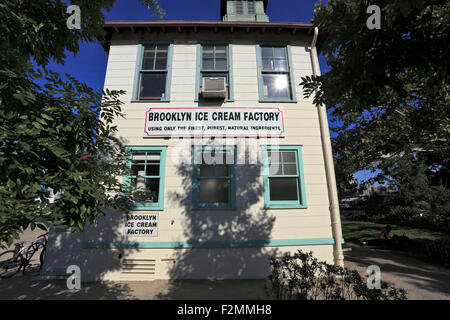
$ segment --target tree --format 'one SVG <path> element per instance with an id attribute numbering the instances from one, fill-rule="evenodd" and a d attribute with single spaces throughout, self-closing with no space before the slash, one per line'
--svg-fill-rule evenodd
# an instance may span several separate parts
<path id="1" fill-rule="evenodd" d="M 450 148 L 448 141 L 450 133 L 449 100 L 449 48 L 450 4 L 447 0 L 379 0 L 372 1 L 350 0 L 329 0 L 327 4 L 318 4 L 315 9 L 313 23 L 320 29 L 320 49 L 324 55 L 330 70 L 322 75 L 302 78 L 302 84 L 306 98 L 315 93 L 314 103 L 324 105 L 328 108 L 330 117 L 334 122 L 332 128 L 338 135 L 333 140 L 336 161 L 344 168 L 379 168 L 381 173 L 374 179 L 381 183 L 387 178 L 399 159 L 414 157 L 425 162 L 442 185 L 448 187 Z M 378 5 L 381 9 L 381 29 L 367 29 L 366 22 L 370 15 L 365 12 L 369 5 Z M 342 177 L 343 181 L 350 181 L 352 173 L 348 171 Z"/>
<path id="2" fill-rule="evenodd" d="M 10 244 L 27 226 L 45 228 L 49 226 L 60 224 L 72 227 L 73 232 L 81 231 L 86 223 L 95 223 L 103 213 L 103 208 L 128 209 L 133 199 L 133 194 L 121 195 L 121 178 L 128 170 L 125 165 L 126 154 L 123 146 L 115 135 L 117 128 L 113 124 L 114 118 L 122 116 L 120 96 L 124 91 L 109 91 L 98 93 L 69 75 L 64 78 L 48 69 L 49 60 L 53 59 L 58 63 L 64 64 L 67 52 L 77 54 L 80 41 L 94 41 L 103 37 L 104 10 L 110 10 L 116 0 L 71 1 L 73 5 L 79 5 L 82 14 L 81 29 L 69 30 L 66 25 L 68 17 L 66 4 L 59 0 L 5 0 L 0 3 L 0 207 L 0 244 Z M 165 13 L 159 6 L 157 0 L 139 0 L 153 10 L 153 14 L 160 16 Z M 63 192 L 63 197 L 51 204 L 48 199 L 47 188 Z"/>
<path id="3" fill-rule="evenodd" d="M 414 222 L 414 218 L 423 217 L 422 221 L 415 225 L 424 224 L 425 220 L 427 225 L 435 229 L 446 231 L 450 230 L 450 189 L 442 184 L 434 184 L 430 177 L 435 177 L 430 172 L 429 168 L 423 160 L 409 159 L 404 158 L 399 161 L 391 171 L 391 179 L 393 184 L 397 186 L 398 191 L 388 200 L 390 215 L 397 219 L 403 218 L 403 223 L 409 223 Z"/>
<path id="4" fill-rule="evenodd" d="M 334 153 L 334 163 L 336 179 L 339 199 L 343 199 L 349 197 L 353 197 L 359 194 L 359 187 L 357 182 L 353 175 L 354 172 L 358 171 L 354 165 L 351 167 L 346 165 L 350 164 L 339 161 L 339 157 Z"/>

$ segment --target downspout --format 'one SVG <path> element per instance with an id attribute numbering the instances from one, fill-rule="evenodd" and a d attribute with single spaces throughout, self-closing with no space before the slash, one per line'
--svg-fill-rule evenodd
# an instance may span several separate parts
<path id="1" fill-rule="evenodd" d="M 333 249 L 334 263 L 337 266 L 344 266 L 344 259 L 341 242 L 342 236 L 342 232 L 340 215 L 338 197 L 332 151 L 327 115 L 326 107 L 322 105 L 317 106 L 321 135 L 321 139 L 324 158 L 329 200 L 330 206 L 331 222 L 332 232 L 334 240 L 334 251 Z M 320 76 L 320 71 L 316 46 L 319 29 L 315 26 L 313 40 L 311 44 L 311 55 L 313 71 L 313 75 Z"/>

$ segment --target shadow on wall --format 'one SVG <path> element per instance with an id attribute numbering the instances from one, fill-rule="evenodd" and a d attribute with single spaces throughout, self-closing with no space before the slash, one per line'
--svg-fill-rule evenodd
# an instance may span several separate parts
<path id="1" fill-rule="evenodd" d="M 169 279 L 265 279 L 269 273 L 269 259 L 276 254 L 276 250 L 264 246 L 270 240 L 275 218 L 269 216 L 260 201 L 263 194 L 263 188 L 261 180 L 261 165 L 235 164 L 236 188 L 236 210 L 192 210 L 192 196 L 193 164 L 180 164 L 176 167 L 178 175 L 182 177 L 182 185 L 180 190 L 168 193 L 168 200 L 177 203 L 182 207 L 183 225 L 183 234 L 189 246 L 195 247 L 193 248 L 175 250 L 174 263 L 168 270 Z M 172 281 L 168 293 L 158 295 L 160 299 L 169 299 L 178 297 L 182 289 L 182 281 Z M 246 243 L 259 239 L 258 246 L 248 247 L 242 247 L 242 243 Z M 198 248 L 199 243 L 210 244 Z"/>
<path id="2" fill-rule="evenodd" d="M 108 273 L 117 272 L 121 269 L 121 261 L 118 254 L 122 254 L 122 260 L 139 250 L 131 248 L 125 250 L 115 249 L 82 249 L 83 243 L 94 241 L 125 241 L 124 236 L 121 230 L 125 217 L 123 213 L 112 211 L 107 211 L 105 216 L 99 219 L 98 227 L 87 225 L 84 232 L 76 234 L 52 229 L 49 234 L 49 239 L 43 269 L 39 270 L 38 252 L 32 268 L 28 268 L 25 274 L 19 273 L 9 279 L 0 279 L 0 301 L 9 299 L 20 300 L 69 299 L 135 299 L 132 288 L 127 283 L 101 282 L 91 282 L 99 280 Z M 76 265 L 80 267 L 81 275 L 81 290 L 68 290 L 66 268 L 71 265 Z M 64 276 L 63 279 L 53 277 L 49 280 L 37 279 L 37 275 L 46 276 Z"/>
<path id="3" fill-rule="evenodd" d="M 49 245 L 47 249 L 42 275 L 65 275 L 67 267 L 71 265 L 76 265 L 80 267 L 82 281 L 96 281 L 100 280 L 109 273 L 121 271 L 122 260 L 137 252 L 137 248 L 118 249 L 102 248 L 88 248 L 85 244 L 98 245 L 102 243 L 119 242 L 126 242 L 127 240 L 122 229 L 125 223 L 126 216 L 123 212 L 107 210 L 104 217 L 99 218 L 97 226 L 87 224 L 83 232 L 76 234 L 69 232 L 64 232 L 52 231 L 49 235 Z"/>
<path id="4" fill-rule="evenodd" d="M 66 271 L 68 266 L 75 265 L 79 267 L 81 272 L 81 279 L 82 283 L 102 280 L 106 276 L 111 273 L 120 272 L 122 265 L 122 260 L 137 252 L 137 248 L 118 249 L 104 248 L 93 248 L 86 247 L 86 244 L 97 245 L 104 243 L 117 242 L 126 242 L 127 240 L 122 229 L 125 225 L 126 213 L 114 210 L 103 210 L 105 216 L 99 217 L 97 226 L 87 223 L 85 226 L 84 231 L 77 234 L 73 234 L 69 231 L 59 231 L 53 228 L 50 230 L 44 265 L 41 271 L 41 276 L 68 276 Z M 114 285 L 105 285 L 103 289 L 103 293 L 98 292 L 98 298 L 115 298 L 126 297 L 128 290 L 126 286 Z M 121 138 L 121 143 L 126 145 L 127 141 Z M 97 283 L 96 288 L 103 285 Z"/>

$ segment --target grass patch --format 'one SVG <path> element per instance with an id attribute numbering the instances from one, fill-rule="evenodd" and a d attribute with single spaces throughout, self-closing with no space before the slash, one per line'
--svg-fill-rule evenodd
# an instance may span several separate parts
<path id="1" fill-rule="evenodd" d="M 342 220 L 342 228 L 343 236 L 345 241 L 358 242 L 365 241 L 373 239 L 377 239 L 386 226 L 385 224 L 380 224 L 364 221 L 348 221 Z M 395 234 L 399 236 L 404 235 L 411 239 L 438 240 L 438 239 L 449 238 L 448 234 L 441 232 L 424 229 L 413 228 L 395 225 L 391 225 L 392 229 L 390 233 L 391 236 Z"/>
<path id="2" fill-rule="evenodd" d="M 425 229 L 407 227 L 391 224 L 392 229 L 390 235 L 406 236 L 411 240 L 407 246 L 397 249 L 407 255 L 436 265 L 443 266 L 450 269 L 450 235 L 442 232 Z M 367 221 L 356 221 L 342 220 L 342 230 L 345 241 L 361 243 L 361 242 L 373 239 L 377 239 L 379 235 L 384 229 L 386 225 Z"/>

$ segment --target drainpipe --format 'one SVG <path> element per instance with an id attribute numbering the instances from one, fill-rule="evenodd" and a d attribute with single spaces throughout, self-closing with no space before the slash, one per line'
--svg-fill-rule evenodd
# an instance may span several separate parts
<path id="1" fill-rule="evenodd" d="M 321 139 L 324 158 L 329 200 L 330 206 L 331 222 L 332 232 L 334 240 L 334 251 L 333 249 L 334 263 L 337 266 L 344 266 L 344 259 L 341 242 L 342 236 L 342 231 L 336 182 L 331 144 L 326 107 L 322 105 L 317 106 L 321 135 Z M 320 76 L 320 71 L 316 46 L 316 42 L 318 35 L 318 28 L 315 26 L 313 40 L 311 46 L 311 55 L 313 71 L 313 75 Z"/>

